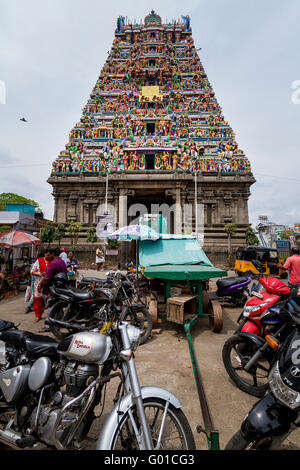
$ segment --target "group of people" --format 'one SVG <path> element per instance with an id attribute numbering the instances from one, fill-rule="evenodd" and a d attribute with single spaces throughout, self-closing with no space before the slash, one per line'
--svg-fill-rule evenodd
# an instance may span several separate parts
<path id="1" fill-rule="evenodd" d="M 37 257 L 31 268 L 31 286 L 30 299 L 26 309 L 26 313 L 29 313 L 33 308 L 35 316 L 34 323 L 39 322 L 42 318 L 50 292 L 49 288 L 53 282 L 53 278 L 60 273 L 64 273 L 68 275 L 69 284 L 75 286 L 79 268 L 78 260 L 74 256 L 73 251 L 66 252 L 65 247 L 61 250 L 58 248 L 50 248 L 43 251 L 39 252 Z M 48 327 L 46 325 L 42 331 L 48 331 Z"/>

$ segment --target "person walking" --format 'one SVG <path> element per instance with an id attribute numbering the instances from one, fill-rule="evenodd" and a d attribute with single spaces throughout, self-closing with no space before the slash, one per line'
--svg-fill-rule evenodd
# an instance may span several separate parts
<path id="1" fill-rule="evenodd" d="M 70 286 L 75 287 L 76 287 L 76 281 L 79 276 L 78 269 L 79 269 L 79 265 L 78 261 L 75 257 L 74 259 L 74 255 L 73 251 L 69 251 L 66 264 L 68 272 L 68 279 Z"/>
<path id="2" fill-rule="evenodd" d="M 38 286 L 38 292 L 41 292 L 44 298 L 45 304 L 47 306 L 47 300 L 50 294 L 49 287 L 53 284 L 53 280 L 56 275 L 60 273 L 64 273 L 67 274 L 67 268 L 66 264 L 60 257 L 60 248 L 51 248 L 46 251 L 45 255 L 50 260 L 50 264 L 47 268 L 45 273 L 41 281 Z M 45 332 L 51 330 L 47 324 L 41 331 Z"/>
<path id="3" fill-rule="evenodd" d="M 296 284 L 300 284 L 300 259 L 299 248 L 292 248 L 292 256 L 288 257 L 283 266 L 279 264 L 278 267 L 282 267 L 281 268 L 289 271 L 289 287 L 293 288 Z"/>
<path id="4" fill-rule="evenodd" d="M 36 260 L 33 265 L 31 269 L 31 273 L 33 286 L 33 307 L 35 315 L 34 323 L 39 322 L 42 318 L 42 314 L 44 313 L 45 305 L 45 301 L 42 293 L 38 289 L 40 283 L 50 263 L 49 253 L 46 254 L 43 250 L 38 255 Z"/>
<path id="5" fill-rule="evenodd" d="M 96 251 L 96 259 L 97 271 L 100 271 L 101 267 L 102 268 L 105 261 L 104 252 L 101 246 L 99 246 Z"/>

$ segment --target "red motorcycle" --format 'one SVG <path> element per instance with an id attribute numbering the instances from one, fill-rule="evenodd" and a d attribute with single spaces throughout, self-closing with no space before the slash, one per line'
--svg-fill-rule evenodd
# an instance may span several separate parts
<path id="1" fill-rule="evenodd" d="M 264 329 L 260 321 L 261 314 L 269 308 L 279 302 L 287 299 L 291 292 L 290 288 L 282 281 L 280 279 L 271 277 L 260 277 L 260 283 L 252 293 L 252 297 L 247 301 L 243 310 L 238 320 L 240 326 L 237 331 L 248 333 L 263 337 L 264 335 Z"/>
<path id="2" fill-rule="evenodd" d="M 261 276 L 254 276 L 259 279 L 259 283 L 254 285 L 251 292 L 252 296 L 246 303 L 243 311 L 239 318 L 240 326 L 235 332 L 224 344 L 222 352 L 223 363 L 228 374 L 235 384 L 242 390 L 254 396 L 260 397 L 265 394 L 268 384 L 267 380 L 270 367 L 271 357 L 265 347 L 268 336 L 268 332 L 261 322 L 261 316 L 271 307 L 286 301 L 290 297 L 291 291 L 289 287 L 283 282 L 277 278 Z M 264 350 L 263 354 L 257 353 Z"/>

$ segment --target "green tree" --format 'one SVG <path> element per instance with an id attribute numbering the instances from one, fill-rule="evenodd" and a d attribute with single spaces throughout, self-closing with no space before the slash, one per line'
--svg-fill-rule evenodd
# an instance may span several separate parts
<path id="1" fill-rule="evenodd" d="M 254 230 L 250 225 L 245 232 L 246 240 L 246 244 L 249 245 L 255 245 L 259 244 L 259 241 L 255 233 L 254 234 Z"/>
<path id="2" fill-rule="evenodd" d="M 55 239 L 56 229 L 54 225 L 51 221 L 48 221 L 42 229 L 40 235 L 40 239 L 42 243 L 47 243 L 47 244 L 49 248 L 50 243 L 52 243 Z"/>
<path id="3" fill-rule="evenodd" d="M 8 225 L 2 225 L 4 226 L 0 226 L 0 233 L 3 233 L 10 232 L 12 227 Z"/>
<path id="4" fill-rule="evenodd" d="M 230 266 L 232 258 L 232 253 L 231 240 L 237 228 L 237 224 L 235 223 L 229 223 L 224 226 L 224 230 L 227 234 L 228 238 L 228 263 Z"/>
<path id="5" fill-rule="evenodd" d="M 289 240 L 290 236 L 292 236 L 294 232 L 294 230 L 292 229 L 288 229 L 284 231 L 280 234 L 281 241 L 282 240 Z"/>
<path id="6" fill-rule="evenodd" d="M 66 230 L 66 229 L 64 224 L 58 224 L 55 230 L 54 240 L 56 241 L 57 240 L 60 248 L 60 243 L 62 238 L 64 238 Z"/>
<path id="7" fill-rule="evenodd" d="M 77 245 L 79 234 L 82 229 L 82 224 L 78 222 L 71 221 L 69 225 L 66 228 L 66 230 L 69 235 L 71 241 L 71 245 L 73 250 L 77 247 Z"/>
<path id="8" fill-rule="evenodd" d="M 90 228 L 89 230 L 88 228 L 87 235 L 86 239 L 88 243 L 96 243 L 97 241 L 96 229 L 94 228 Z"/>
<path id="9" fill-rule="evenodd" d="M 30 204 L 36 207 L 39 207 L 39 204 L 35 201 L 19 195 L 14 193 L 1 193 L 0 196 L 0 210 L 5 210 L 6 203 L 15 203 L 26 204 L 24 203 Z"/>

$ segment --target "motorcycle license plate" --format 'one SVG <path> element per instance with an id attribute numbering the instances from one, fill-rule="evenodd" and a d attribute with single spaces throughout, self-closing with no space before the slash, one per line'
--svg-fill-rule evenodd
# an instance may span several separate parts
<path id="1" fill-rule="evenodd" d="M 261 299 L 263 298 L 263 295 L 258 292 L 254 292 L 256 291 L 252 292 L 252 296 L 253 295 Z"/>

